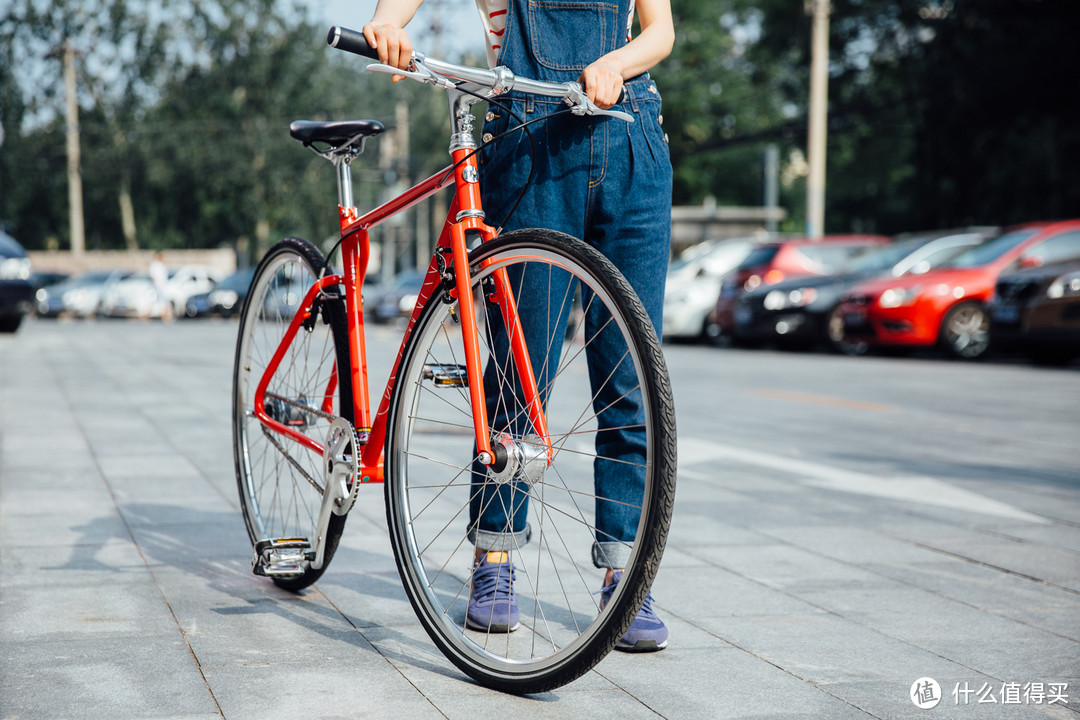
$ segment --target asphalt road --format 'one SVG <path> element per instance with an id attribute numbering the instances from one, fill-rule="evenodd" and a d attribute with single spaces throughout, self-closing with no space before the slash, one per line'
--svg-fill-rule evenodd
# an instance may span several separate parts
<path id="1" fill-rule="evenodd" d="M 669 649 L 649 657 L 614 654 L 576 683 L 536 698 L 513 698 L 477 687 L 444 660 L 419 628 L 397 580 L 378 492 L 353 510 L 338 554 L 323 581 L 296 597 L 251 575 L 232 473 L 229 397 L 234 322 L 29 322 L 14 336 L 0 337 L 0 718 L 296 717 L 735 718 L 1077 718 L 1080 696 L 1080 369 L 1042 369 L 1010 360 L 968 363 L 926 358 L 861 358 L 665 345 L 676 394 L 680 461 L 674 528 L 654 591 L 658 610 L 673 632 Z M 393 328 L 374 328 L 369 344 L 374 396 L 395 349 Z M 908 694 L 924 676 L 939 683 L 938 707 L 921 711 Z"/>

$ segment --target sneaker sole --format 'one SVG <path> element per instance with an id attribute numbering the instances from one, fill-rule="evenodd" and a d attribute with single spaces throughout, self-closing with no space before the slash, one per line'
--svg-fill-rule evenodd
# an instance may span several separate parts
<path id="1" fill-rule="evenodd" d="M 479 632 L 494 633 L 498 633 L 503 634 L 515 631 L 520 627 L 520 622 L 516 623 L 512 627 L 505 625 L 494 624 L 482 626 L 474 623 L 467 618 L 466 621 L 466 627 L 471 630 Z"/>
<path id="2" fill-rule="evenodd" d="M 666 640 L 660 643 L 650 640 L 642 640 L 633 645 L 621 643 L 616 643 L 615 650 L 632 653 L 656 652 L 664 649 L 668 646 Z"/>

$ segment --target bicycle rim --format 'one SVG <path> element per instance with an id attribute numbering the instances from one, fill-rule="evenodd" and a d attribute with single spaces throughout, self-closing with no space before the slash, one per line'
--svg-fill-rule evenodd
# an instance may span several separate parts
<path id="1" fill-rule="evenodd" d="M 291 237 L 274 246 L 259 265 L 242 312 L 234 367 L 233 406 L 234 454 L 239 494 L 249 536 L 253 544 L 263 539 L 306 538 L 314 551 L 323 486 L 322 456 L 281 434 L 268 430 L 253 414 L 255 391 L 301 303 L 323 266 L 322 254 L 308 242 Z M 316 320 L 306 329 L 302 327 L 286 350 L 267 389 L 266 410 L 271 417 L 319 443 L 325 443 L 333 416 L 340 415 L 352 421 L 351 381 L 346 371 L 332 381 L 336 366 L 348 367 L 346 326 L 341 307 L 334 303 L 322 303 Z M 344 525 L 344 516 L 333 515 L 328 529 L 323 567 L 316 571 L 307 566 L 301 576 L 273 578 L 276 584 L 296 591 L 314 582 L 329 564 Z"/>
<path id="2" fill-rule="evenodd" d="M 547 230 L 509 233 L 473 252 L 473 276 L 493 443 L 504 443 L 519 455 L 516 469 L 504 470 L 502 476 L 477 470 L 468 388 L 455 384 L 463 366 L 457 304 L 433 300 L 423 311 L 403 356 L 388 420 L 386 487 L 389 530 L 404 585 L 426 630 L 452 662 L 481 683 L 510 693 L 540 692 L 570 682 L 608 653 L 630 624 L 648 591 L 661 557 L 672 510 L 675 477 L 674 414 L 668 380 L 658 342 L 643 308 L 622 276 L 596 251 L 571 238 Z M 482 509 L 505 498 L 491 496 L 495 485 L 510 486 L 511 505 L 527 496 L 530 537 L 501 533 L 517 575 L 514 585 L 521 617 L 520 629 L 512 633 L 489 633 L 465 628 L 474 548 L 470 540 L 470 501 Z M 550 463 L 545 439 L 529 419 L 514 377 L 518 374 L 510 356 L 497 347 L 503 321 L 497 306 L 484 299 L 492 296 L 491 278 L 499 270 L 507 271 L 517 296 L 527 268 L 528 278 L 570 276 L 571 283 L 556 279 L 557 290 L 546 297 L 555 317 L 564 320 L 527 333 L 541 394 L 545 396 Z M 645 457 L 601 457 L 596 443 L 602 415 L 610 410 L 611 399 L 594 403 L 594 386 L 607 383 L 603 377 L 590 382 L 587 362 L 590 346 L 603 333 L 615 333 L 622 342 L 622 360 L 632 368 L 636 382 L 617 402 L 636 395 L 643 411 L 639 429 L 645 434 Z M 619 550 L 627 557 L 625 574 L 614 596 L 602 609 L 599 592 L 605 575 L 592 561 L 598 510 L 618 502 L 639 514 L 633 539 L 619 539 Z M 633 466 L 643 481 L 632 498 L 599 497 L 594 486 L 594 464 L 608 462 Z M 535 332 L 541 332 L 554 354 L 535 349 Z"/>

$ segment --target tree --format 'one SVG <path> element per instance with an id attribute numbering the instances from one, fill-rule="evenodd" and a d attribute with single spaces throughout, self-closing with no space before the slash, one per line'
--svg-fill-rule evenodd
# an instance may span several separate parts
<path id="1" fill-rule="evenodd" d="M 50 50 L 66 42 L 78 52 L 78 95 L 84 151 L 83 172 L 88 192 L 86 207 L 91 246 L 108 246 L 114 238 L 122 237 L 129 248 L 135 246 L 136 236 L 131 190 L 139 156 L 127 144 L 133 129 L 147 109 L 157 101 L 156 90 L 184 50 L 173 35 L 175 3 L 130 3 L 123 0 L 56 0 L 45 7 L 31 0 L 12 3 L 0 18 L 6 56 L 20 59 L 20 73 L 8 75 L 4 106 L 12 109 L 1 117 L 14 156 L 0 156 L 0 167 L 19 176 L 25 187 L 27 178 L 19 169 L 27 166 L 13 161 L 24 141 L 29 145 L 50 147 L 60 127 L 53 119 L 61 87 L 59 62 L 43 60 Z M 20 216 L 31 224 L 31 238 L 36 214 L 18 208 L 29 201 L 15 197 L 4 203 L 0 210 L 5 216 Z M 49 188 L 54 169 L 51 165 L 29 179 Z"/>
<path id="2" fill-rule="evenodd" d="M 1069 48 L 1080 30 L 1080 6 L 1069 0 L 899 0 L 890 4 L 860 0 L 833 0 L 832 18 L 827 223 L 831 230 L 862 229 L 888 232 L 972 224 L 1000 224 L 1077 214 L 1080 207 L 1080 127 L 1076 122 L 1075 78 L 1080 70 L 1080 59 Z M 792 83 L 780 85 L 785 99 L 804 113 L 807 22 L 781 0 L 763 0 L 762 35 L 752 54 L 788 65 Z"/>

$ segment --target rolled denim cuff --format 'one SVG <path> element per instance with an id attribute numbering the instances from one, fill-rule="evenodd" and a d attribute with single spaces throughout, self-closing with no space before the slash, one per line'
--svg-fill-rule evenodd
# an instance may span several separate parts
<path id="1" fill-rule="evenodd" d="M 620 569 L 628 567 L 631 546 L 624 542 L 594 542 L 592 549 L 592 559 L 595 567 L 602 569 Z"/>
<path id="2" fill-rule="evenodd" d="M 475 528 L 470 529 L 467 536 L 470 542 L 478 549 L 489 551 L 509 551 L 525 546 L 531 537 L 531 527 L 527 522 L 525 529 L 519 532 L 513 533 L 488 531 Z"/>

